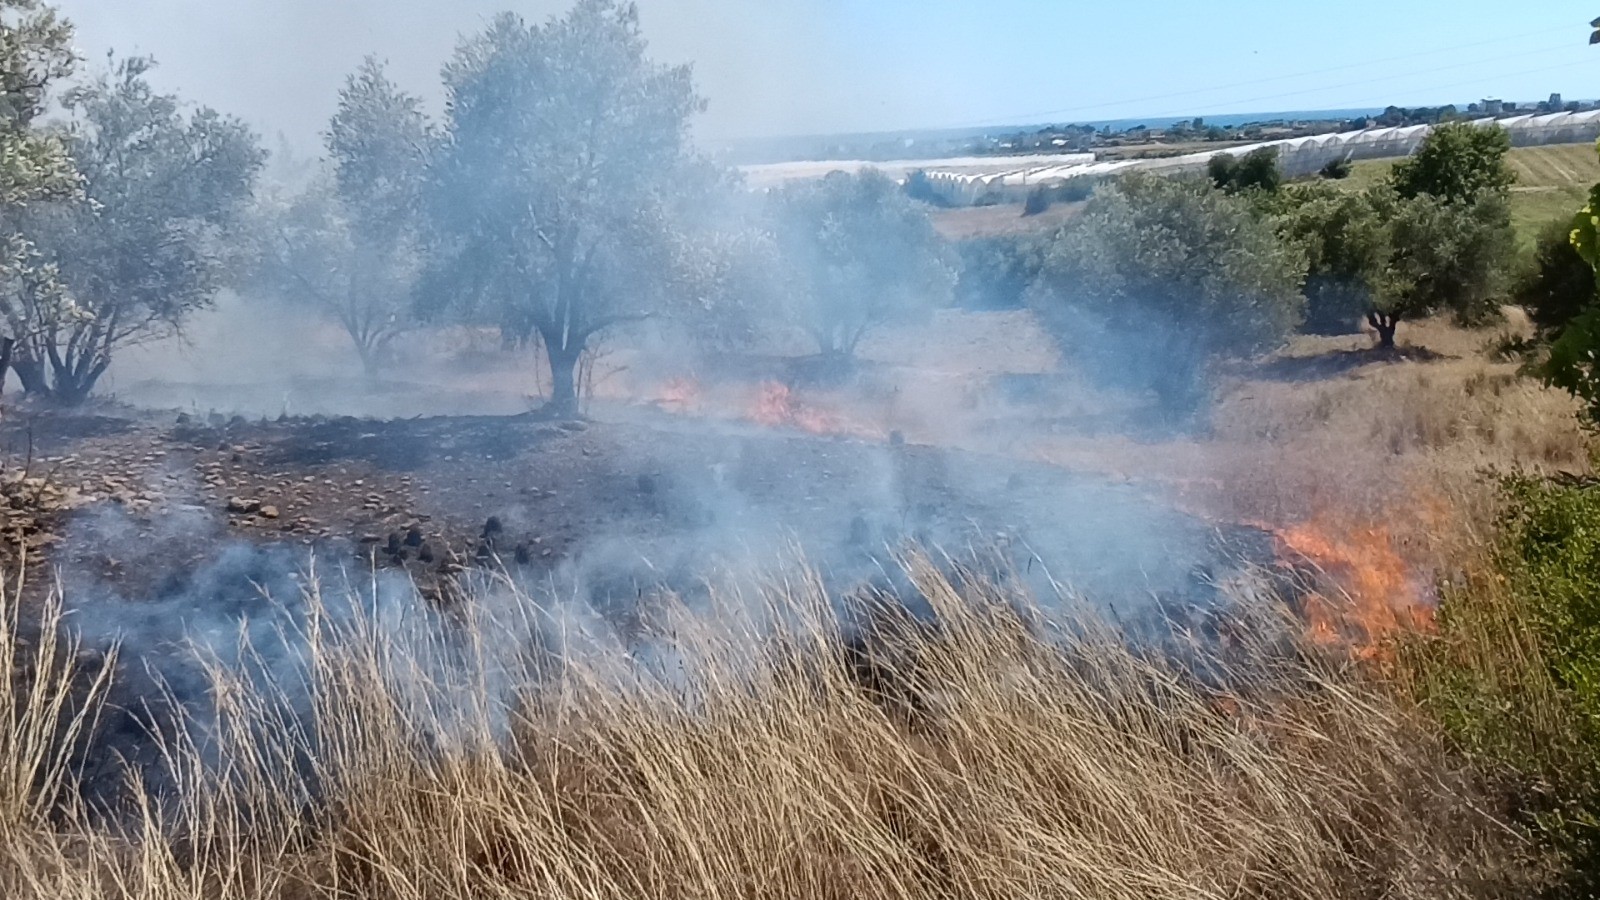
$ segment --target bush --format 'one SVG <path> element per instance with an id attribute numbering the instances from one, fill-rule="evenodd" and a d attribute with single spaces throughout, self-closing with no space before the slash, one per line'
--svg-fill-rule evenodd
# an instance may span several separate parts
<path id="1" fill-rule="evenodd" d="M 1025 294 L 1040 270 L 1040 249 L 1035 239 L 1003 236 L 973 239 L 961 242 L 955 248 L 959 263 L 959 272 L 955 291 L 957 306 L 971 310 L 1016 309 L 1025 305 Z"/>
<path id="2" fill-rule="evenodd" d="M 1318 172 L 1322 178 L 1330 180 L 1342 180 L 1348 178 L 1353 170 L 1353 164 L 1349 158 L 1339 158 L 1330 161 Z"/>
<path id="3" fill-rule="evenodd" d="M 1577 317 L 1596 300 L 1596 283 L 1594 271 L 1570 242 L 1571 222 L 1565 218 L 1548 224 L 1538 235 L 1531 263 L 1518 279 L 1514 292 L 1514 300 L 1527 310 L 1531 319 L 1546 335 L 1557 337 L 1567 324 Z"/>
<path id="4" fill-rule="evenodd" d="M 1026 217 L 1040 214 L 1048 210 L 1052 202 L 1051 191 L 1044 187 L 1038 187 L 1029 192 L 1024 203 L 1023 214 Z"/>
<path id="5" fill-rule="evenodd" d="M 1304 308 L 1300 290 L 1306 263 L 1297 248 L 1285 245 L 1246 199 L 1231 197 L 1200 179 L 1133 175 L 1102 192 L 1045 248 L 1040 276 L 1030 294 L 1031 303 L 1068 352 L 1096 364 L 1095 369 L 1133 387 L 1153 390 L 1167 412 L 1183 415 L 1197 410 L 1204 396 L 1206 371 L 1214 358 L 1251 354 L 1277 346 L 1300 322 Z"/>
<path id="6" fill-rule="evenodd" d="M 1208 172 L 1215 186 L 1230 193 L 1239 193 L 1254 190 L 1270 193 L 1277 191 L 1284 179 L 1279 165 L 1277 147 L 1259 147 L 1240 160 L 1227 153 L 1213 155 L 1208 164 Z"/>
<path id="7" fill-rule="evenodd" d="M 908 174 L 903 186 L 907 196 L 914 200 L 937 207 L 945 208 L 951 205 L 944 195 L 935 189 L 925 170 L 919 169 L 913 171 Z"/>
<path id="8" fill-rule="evenodd" d="M 1441 721 L 1459 746 L 1484 766 L 1507 773 L 1524 826 L 1567 859 L 1566 881 L 1559 896 L 1590 897 L 1600 890 L 1600 596 L 1593 587 L 1600 582 L 1600 486 L 1563 484 L 1517 476 L 1503 482 L 1506 507 L 1488 571 L 1443 593 L 1439 638 L 1420 645 L 1408 654 L 1425 708 Z"/>
<path id="9" fill-rule="evenodd" d="M 1096 184 L 1096 180 L 1088 177 L 1074 177 L 1053 185 L 1037 187 L 1027 195 L 1024 207 L 1024 216 L 1036 215 L 1048 210 L 1054 203 L 1069 203 L 1084 202 L 1092 197 Z"/>

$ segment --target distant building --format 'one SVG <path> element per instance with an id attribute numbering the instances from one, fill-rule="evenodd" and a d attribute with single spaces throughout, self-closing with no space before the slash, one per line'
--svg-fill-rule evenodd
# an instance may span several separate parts
<path id="1" fill-rule="evenodd" d="M 1505 108 L 1504 101 L 1497 99 L 1486 99 L 1482 101 L 1482 109 L 1485 115 L 1494 116 L 1502 114 Z"/>
<path id="2" fill-rule="evenodd" d="M 1556 111 L 1563 109 L 1564 105 L 1563 99 L 1561 93 L 1551 93 L 1548 103 L 1551 110 Z"/>

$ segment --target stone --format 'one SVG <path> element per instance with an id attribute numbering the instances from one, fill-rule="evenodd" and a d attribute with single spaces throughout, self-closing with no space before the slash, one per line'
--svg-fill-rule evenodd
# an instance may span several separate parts
<path id="1" fill-rule="evenodd" d="M 279 518 L 281 514 L 279 509 L 275 506 L 269 505 L 264 505 L 259 509 L 259 514 L 263 519 L 275 520 Z"/>
<path id="2" fill-rule="evenodd" d="M 260 500 L 249 500 L 234 496 L 227 501 L 227 512 L 235 514 L 253 514 L 258 512 L 263 508 Z"/>

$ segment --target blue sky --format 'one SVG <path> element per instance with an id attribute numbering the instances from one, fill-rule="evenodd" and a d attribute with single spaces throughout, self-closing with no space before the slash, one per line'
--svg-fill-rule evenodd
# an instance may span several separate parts
<path id="1" fill-rule="evenodd" d="M 1600 13 L 1600 1 L 1543 0 L 1518 4 L 1472 0 L 1440 5 L 1405 0 L 1344 0 L 1340 3 L 1225 2 L 1181 3 L 1157 0 L 1084 4 L 1021 0 L 641 0 L 645 26 L 661 59 L 694 62 L 703 91 L 713 104 L 701 130 L 712 137 L 913 128 L 1459 102 L 1491 95 L 1527 101 L 1559 91 L 1569 98 L 1600 97 L 1600 49 L 1586 46 L 1587 21 Z M 94 58 L 111 49 L 151 53 L 161 61 L 160 79 L 189 97 L 243 115 L 269 135 L 281 132 L 300 146 L 313 146 L 341 78 L 369 51 L 388 58 L 399 81 L 436 101 L 437 69 L 461 33 L 475 29 L 496 10 L 513 8 L 540 19 L 564 5 L 553 0 L 57 0 L 80 27 L 79 47 Z"/>

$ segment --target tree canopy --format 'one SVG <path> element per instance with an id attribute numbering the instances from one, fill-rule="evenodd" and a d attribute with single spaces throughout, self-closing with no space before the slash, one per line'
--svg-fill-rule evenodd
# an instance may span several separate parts
<path id="1" fill-rule="evenodd" d="M 443 138 L 430 189 L 430 209 L 444 254 L 424 296 L 450 298 L 459 312 L 539 335 L 551 364 L 553 411 L 570 414 L 577 406 L 576 367 L 590 340 L 613 326 L 656 313 L 673 295 L 661 274 L 672 269 L 675 235 L 670 223 L 676 199 L 694 187 L 695 162 L 688 138 L 690 119 L 703 108 L 687 67 L 669 67 L 649 61 L 635 6 L 610 0 L 580 0 L 567 15 L 533 27 L 510 13 L 496 18 L 484 32 L 464 41 L 445 70 L 447 99 Z"/>
<path id="2" fill-rule="evenodd" d="M 1203 179 L 1140 175 L 1129 176 L 1096 195 L 1083 214 L 1067 225 L 1047 248 L 1040 277 L 1031 293 L 1032 304 L 1062 342 L 1082 358 L 1097 361 L 1100 370 L 1155 390 L 1166 408 L 1175 413 L 1191 412 L 1200 401 L 1207 364 L 1216 357 L 1249 355 L 1277 346 L 1300 322 L 1305 304 L 1300 292 L 1307 265 L 1299 250 L 1280 241 L 1270 225 L 1245 199 L 1230 196 Z"/>
<path id="3" fill-rule="evenodd" d="M 29 304 L 49 304 L 59 316 L 70 304 L 53 267 L 42 258 L 35 243 L 23 230 L 22 219 L 32 203 L 71 198 L 80 192 L 80 179 L 60 134 L 35 127 L 53 85 L 73 72 L 76 60 L 71 48 L 72 28 L 51 8 L 35 0 L 0 0 L 0 313 L 7 333 L 0 336 L 0 386 L 10 367 L 17 340 L 32 332 Z"/>
<path id="4" fill-rule="evenodd" d="M 1284 180 L 1279 163 L 1277 147 L 1265 146 L 1252 151 L 1241 159 L 1225 152 L 1212 156 L 1208 163 L 1208 173 L 1216 186 L 1230 193 L 1237 193 L 1253 190 L 1271 192 L 1278 190 Z"/>
<path id="5" fill-rule="evenodd" d="M 1456 122 L 1436 125 L 1414 155 L 1397 163 L 1393 168 L 1390 183 L 1401 198 L 1409 200 L 1422 195 L 1430 195 L 1446 203 L 1459 204 L 1475 202 L 1480 196 L 1506 191 L 1515 181 L 1515 175 L 1505 159 L 1511 148 L 1509 133 L 1501 126 L 1485 127 L 1467 123 Z"/>
<path id="6" fill-rule="evenodd" d="M 109 365 L 116 347 L 178 331 L 189 314 L 211 303 L 237 261 L 238 236 L 230 232 L 250 196 L 265 155 L 246 125 L 203 107 L 186 115 L 177 97 L 156 92 L 145 78 L 153 63 L 137 56 L 115 64 L 113 70 L 66 94 L 64 105 L 74 118 L 68 148 L 83 177 L 83 200 L 41 206 L 28 215 L 27 228 L 46 260 L 58 270 L 71 305 L 65 314 L 49 292 L 24 292 L 18 310 L 24 325 L 15 365 L 26 389 L 70 403 L 83 400 Z"/>
<path id="7" fill-rule="evenodd" d="M 414 290 L 424 265 L 426 232 L 421 207 L 428 165 L 436 138 L 417 98 L 404 92 L 390 81 L 380 63 L 370 57 L 346 82 L 326 136 L 329 170 L 299 195 L 275 204 L 268 202 L 261 222 L 263 283 L 285 296 L 304 300 L 334 318 L 347 332 L 365 368 L 372 373 L 385 361 L 392 342 L 413 324 Z"/>
<path id="8" fill-rule="evenodd" d="M 787 312 L 794 322 L 811 334 L 824 357 L 847 358 L 853 355 L 862 338 L 874 328 L 893 321 L 914 318 L 949 300 L 956 277 L 925 211 L 909 199 L 893 181 L 875 170 L 856 174 L 837 172 L 817 181 L 793 182 L 771 192 L 769 218 L 782 263 L 781 275 Z"/>
<path id="9" fill-rule="evenodd" d="M 1388 260 L 1389 242 L 1388 221 L 1395 203 L 1382 192 L 1344 190 L 1324 182 L 1295 185 L 1286 190 L 1277 220 L 1280 235 L 1303 250 L 1308 267 L 1304 293 L 1308 304 L 1305 329 L 1314 333 L 1348 334 L 1376 303 Z"/>

